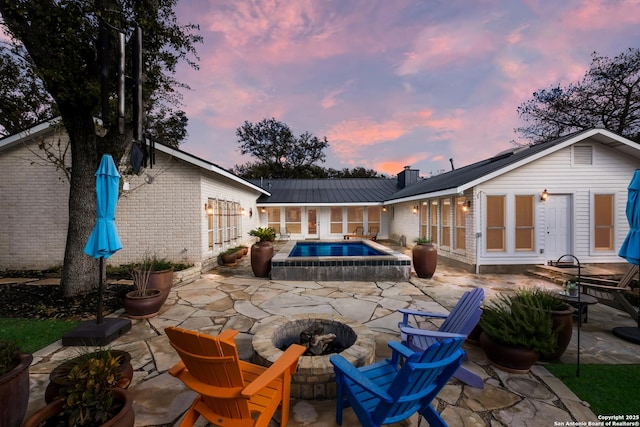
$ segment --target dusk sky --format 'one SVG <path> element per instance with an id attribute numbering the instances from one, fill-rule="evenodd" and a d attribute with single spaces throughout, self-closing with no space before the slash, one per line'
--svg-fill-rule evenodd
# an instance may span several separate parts
<path id="1" fill-rule="evenodd" d="M 519 140 L 513 129 L 522 124 L 515 109 L 537 89 L 580 81 L 590 66 L 592 51 L 612 58 L 627 49 L 640 47 L 640 0 L 613 1 L 599 0 L 329 0 L 213 0 L 177 2 L 179 22 L 199 24 L 205 42 L 197 47 L 201 59 L 199 72 L 181 67 L 177 78 L 193 88 L 184 94 L 184 108 L 189 118 L 188 137 L 182 149 L 226 168 L 255 159 L 240 155 L 235 131 L 245 120 L 254 123 L 273 117 L 289 125 L 297 136 L 306 131 L 329 140 L 325 166 L 338 169 L 362 166 L 393 176 L 406 165 L 419 169 L 422 177 L 450 168 L 449 157 L 457 168 L 488 157 L 513 146 L 510 141 Z"/>

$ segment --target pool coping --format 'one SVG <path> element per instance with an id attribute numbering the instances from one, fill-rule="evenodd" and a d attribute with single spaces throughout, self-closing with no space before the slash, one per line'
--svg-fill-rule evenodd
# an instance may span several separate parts
<path id="1" fill-rule="evenodd" d="M 358 281 L 365 280 L 408 280 L 411 273 L 411 258 L 404 254 L 372 241 L 364 239 L 360 242 L 385 255 L 356 256 L 288 257 L 298 241 L 292 240 L 286 243 L 273 257 L 271 261 L 271 279 L 276 280 L 314 280 L 318 281 L 333 280 Z M 342 240 L 321 240 L 313 241 L 305 240 L 304 243 L 346 243 Z"/>

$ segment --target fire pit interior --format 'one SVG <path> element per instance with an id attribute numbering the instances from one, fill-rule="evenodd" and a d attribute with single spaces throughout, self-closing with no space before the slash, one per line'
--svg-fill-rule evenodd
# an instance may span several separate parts
<path id="1" fill-rule="evenodd" d="M 363 325 L 348 318 L 321 314 L 319 315 L 302 315 L 279 319 L 260 329 L 253 338 L 253 345 L 255 352 L 255 362 L 264 366 L 269 366 L 292 344 L 297 343 L 305 346 L 309 349 L 300 359 L 297 372 L 292 377 L 291 395 L 295 398 L 306 399 L 328 399 L 336 396 L 335 374 L 329 359 L 331 354 L 339 353 L 357 367 L 372 363 L 375 358 L 375 335 Z"/>

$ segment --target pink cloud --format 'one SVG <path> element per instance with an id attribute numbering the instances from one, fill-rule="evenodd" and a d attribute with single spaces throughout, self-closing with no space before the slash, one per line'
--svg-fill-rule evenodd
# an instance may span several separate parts
<path id="1" fill-rule="evenodd" d="M 622 0 L 618 1 L 596 0 L 589 0 L 591 1 L 580 2 L 575 7 L 565 11 L 564 15 L 560 19 L 560 24 L 565 27 L 575 30 L 588 32 L 600 29 L 615 29 L 621 26 L 640 23 L 640 3 L 636 0 Z"/>

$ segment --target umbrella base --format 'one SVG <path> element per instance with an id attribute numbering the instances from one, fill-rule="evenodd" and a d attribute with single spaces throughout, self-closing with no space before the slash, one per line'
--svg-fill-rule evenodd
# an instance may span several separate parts
<path id="1" fill-rule="evenodd" d="M 131 321 L 128 319 L 114 318 L 104 318 L 102 323 L 98 324 L 96 320 L 87 321 L 82 324 L 62 337 L 62 345 L 69 346 L 104 346 L 125 333 L 131 329 Z"/>
<path id="2" fill-rule="evenodd" d="M 640 327 L 617 327 L 612 329 L 615 336 L 627 341 L 637 344 L 640 344 Z"/>

